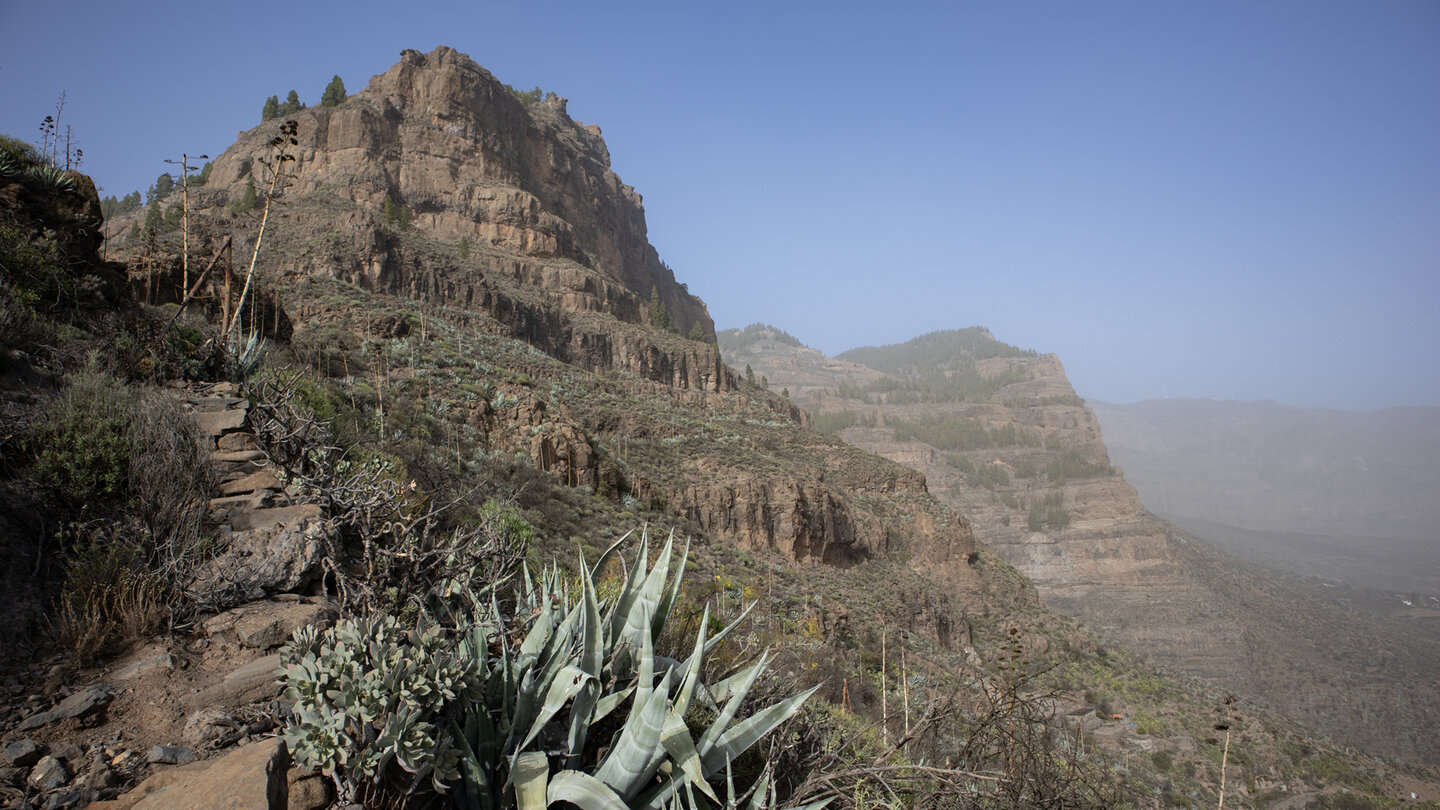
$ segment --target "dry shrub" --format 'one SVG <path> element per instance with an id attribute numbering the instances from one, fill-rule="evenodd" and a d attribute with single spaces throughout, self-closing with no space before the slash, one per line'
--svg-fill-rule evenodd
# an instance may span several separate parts
<path id="1" fill-rule="evenodd" d="M 307 400 L 310 381 L 303 373 L 258 374 L 245 389 L 255 403 L 250 413 L 257 438 L 274 465 L 281 467 L 300 499 L 321 504 L 338 532 L 338 539 L 328 538 L 321 557 L 325 584 L 344 612 L 364 615 L 377 612 L 402 614 L 431 609 L 454 593 L 468 591 L 483 594 L 518 570 L 533 539 L 533 528 L 511 507 L 489 500 L 464 520 L 452 519 L 451 510 L 464 502 L 473 492 L 437 505 L 409 476 L 403 461 L 391 454 L 359 446 L 339 447 L 328 422 L 318 417 Z"/>
<path id="2" fill-rule="evenodd" d="M 55 399 L 27 438 L 27 446 L 34 452 L 36 478 L 50 487 L 65 522 L 58 539 L 66 579 L 56 604 L 54 623 L 58 639 L 84 663 L 123 643 L 186 617 L 194 609 L 183 593 L 192 571 L 210 549 L 201 531 L 215 477 L 197 439 L 195 426 L 171 391 L 128 386 L 93 367 L 68 378 L 66 389 Z"/>
<path id="3" fill-rule="evenodd" d="M 186 577 L 203 555 L 202 530 L 215 480 L 206 451 L 202 449 L 195 424 L 183 411 L 177 398 L 171 392 L 148 388 L 140 390 L 127 414 L 126 434 L 130 440 L 129 473 L 130 510 L 142 523 L 148 536 L 145 541 L 151 567 L 163 572 L 166 579 L 174 581 Z"/>

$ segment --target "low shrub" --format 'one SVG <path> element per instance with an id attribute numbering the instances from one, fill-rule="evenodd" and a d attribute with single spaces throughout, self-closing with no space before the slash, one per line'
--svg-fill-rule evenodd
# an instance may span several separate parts
<path id="1" fill-rule="evenodd" d="M 141 636 L 190 611 L 184 588 L 193 569 L 210 549 L 200 531 L 214 478 L 190 421 L 172 395 L 155 389 L 128 386 L 93 368 L 68 377 L 66 386 L 30 430 L 23 443 L 32 455 L 34 478 L 49 489 L 51 500 L 67 521 L 57 537 L 65 580 L 56 604 L 55 631 L 65 647 L 86 663 L 120 642 Z"/>

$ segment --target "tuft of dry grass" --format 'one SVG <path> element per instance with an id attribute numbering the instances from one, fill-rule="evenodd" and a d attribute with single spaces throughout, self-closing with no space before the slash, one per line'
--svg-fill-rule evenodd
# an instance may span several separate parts
<path id="1" fill-rule="evenodd" d="M 57 599 L 52 621 L 55 639 L 79 665 L 87 665 L 116 649 L 127 641 L 142 637 L 160 627 L 177 611 L 181 592 L 159 573 L 144 566 L 138 559 L 139 549 L 128 541 L 122 526 L 106 521 L 95 521 L 89 524 L 73 524 L 62 531 L 62 539 L 66 541 L 66 581 Z"/>

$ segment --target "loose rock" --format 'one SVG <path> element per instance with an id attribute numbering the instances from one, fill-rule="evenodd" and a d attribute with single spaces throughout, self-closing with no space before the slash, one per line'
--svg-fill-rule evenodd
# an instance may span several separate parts
<path id="1" fill-rule="evenodd" d="M 42 749 L 32 740 L 27 737 L 7 745 L 4 750 L 4 755 L 8 763 L 13 766 L 28 768 L 36 764 L 43 755 Z"/>
<path id="2" fill-rule="evenodd" d="M 41 758 L 31 771 L 27 779 L 27 784 L 38 791 L 45 792 L 56 789 L 66 784 L 69 778 L 68 771 L 60 760 L 52 756 L 46 756 Z"/>
<path id="3" fill-rule="evenodd" d="M 54 708 L 31 716 L 20 723 L 19 730 L 23 731 L 47 725 L 63 719 L 84 718 L 99 714 L 107 707 L 114 697 L 112 689 L 105 684 L 96 684 L 85 688 L 68 697 Z"/>

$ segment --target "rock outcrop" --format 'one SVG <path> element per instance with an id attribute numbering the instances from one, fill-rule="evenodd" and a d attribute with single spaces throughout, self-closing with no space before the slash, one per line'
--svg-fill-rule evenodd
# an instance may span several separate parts
<path id="1" fill-rule="evenodd" d="M 286 185 L 284 219 L 267 233 L 262 264 L 271 284 L 314 275 L 332 276 L 371 290 L 483 312 L 508 333 L 562 359 L 592 369 L 624 369 L 675 386 L 714 391 L 732 390 L 736 382 L 701 341 L 649 339 L 650 331 L 628 332 L 615 324 L 650 324 L 659 310 L 651 307 L 652 293 L 679 336 L 697 332 L 713 340 L 713 324 L 702 301 L 687 292 L 649 243 L 641 197 L 614 174 L 600 129 L 570 119 L 564 99 L 554 97 L 528 104 L 464 54 L 442 46 L 427 54 L 407 49 L 398 63 L 336 108 L 315 107 L 293 114 L 299 130 Z M 251 185 L 265 193 L 276 122 L 240 133 L 237 142 L 215 160 L 207 185 L 194 195 L 199 231 L 219 234 L 248 224 L 230 210 Z"/>

